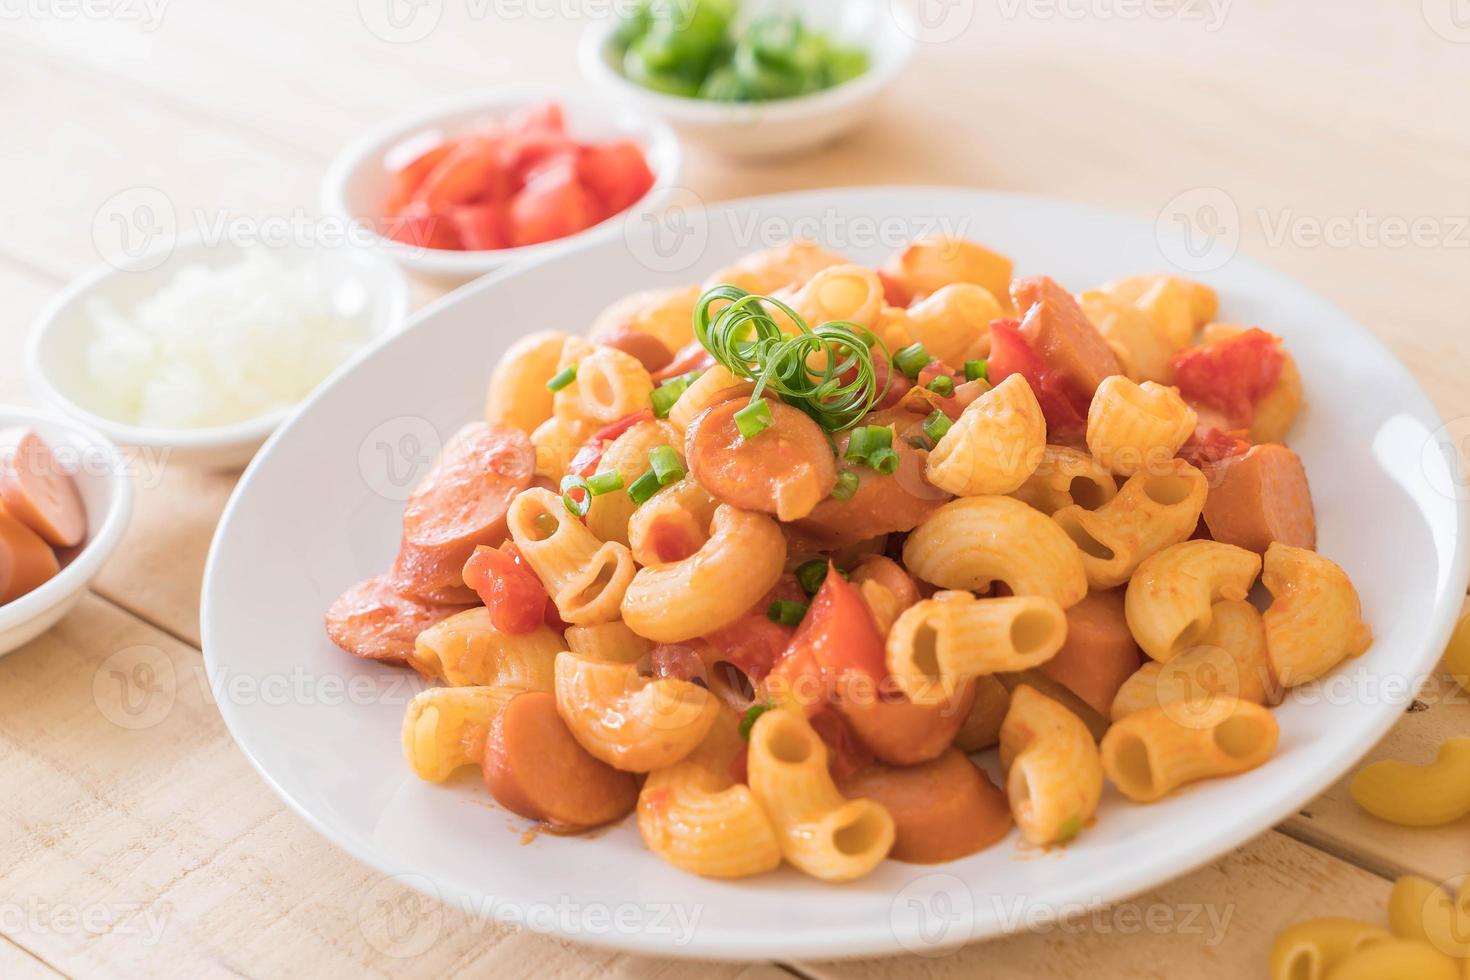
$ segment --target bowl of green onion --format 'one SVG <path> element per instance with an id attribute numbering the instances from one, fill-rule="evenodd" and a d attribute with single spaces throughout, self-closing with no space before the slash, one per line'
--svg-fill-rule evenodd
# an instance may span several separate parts
<path id="1" fill-rule="evenodd" d="M 789 154 L 829 143 L 862 121 L 871 105 L 906 67 L 912 55 L 917 29 L 901 6 L 877 0 L 638 0 L 614 21 L 594 24 L 583 36 L 579 54 L 582 69 L 592 83 L 666 119 L 683 137 L 729 155 L 752 157 Z"/>

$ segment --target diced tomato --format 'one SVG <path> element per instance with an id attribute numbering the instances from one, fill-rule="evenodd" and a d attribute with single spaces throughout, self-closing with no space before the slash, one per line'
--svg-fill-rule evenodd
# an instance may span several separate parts
<path id="1" fill-rule="evenodd" d="M 419 247 L 443 249 L 457 249 L 461 247 L 457 230 L 448 218 L 435 213 L 421 202 L 412 202 L 396 215 L 385 219 L 383 230 L 387 237 L 404 244 Z"/>
<path id="2" fill-rule="evenodd" d="M 566 165 L 540 171 L 510 203 L 512 242 L 515 246 L 529 245 L 569 236 L 590 226 L 598 220 L 597 204 L 577 179 L 574 166 Z"/>
<path id="3" fill-rule="evenodd" d="M 753 681 L 760 682 L 767 676 L 789 646 L 797 630 L 772 621 L 767 614 L 768 607 L 777 600 L 806 601 L 807 595 L 790 575 L 781 578 L 774 587 L 746 613 L 730 625 L 702 638 L 719 652 L 720 657 L 741 670 Z"/>
<path id="4" fill-rule="evenodd" d="M 1241 430 L 1227 432 L 1213 426 L 1206 427 L 1202 426 L 1197 428 L 1190 438 L 1181 449 L 1178 455 L 1195 467 L 1203 469 L 1223 459 L 1244 453 L 1250 449 L 1251 443 L 1243 437 Z"/>
<path id="5" fill-rule="evenodd" d="M 448 156 L 453 149 L 454 143 L 444 142 L 430 148 L 391 175 L 392 186 L 385 208 L 385 215 L 395 215 L 410 202 L 414 194 L 431 171 Z"/>
<path id="6" fill-rule="evenodd" d="M 898 404 L 911 386 L 905 376 L 895 371 L 889 359 L 876 356 L 873 361 L 875 384 L 879 390 L 883 390 L 883 385 L 887 382 L 887 387 L 879 401 L 874 406 L 875 410 L 890 408 Z M 844 381 L 850 380 L 844 376 Z"/>
<path id="7" fill-rule="evenodd" d="M 510 175 L 514 186 L 522 188 L 545 172 L 558 169 L 576 170 L 578 155 L 577 145 L 563 135 L 547 133 L 534 133 L 507 139 L 503 152 L 506 170 Z"/>
<path id="8" fill-rule="evenodd" d="M 1012 374 L 1021 374 L 1033 390 L 1046 418 L 1049 429 L 1059 434 L 1075 434 L 1085 429 L 1088 406 L 1087 401 L 1079 396 L 1058 373 L 1050 369 L 1044 360 L 1029 344 L 1019 330 L 1019 324 L 1016 320 L 1000 319 L 990 324 L 991 348 L 988 372 L 990 381 L 995 385 Z"/>
<path id="9" fill-rule="evenodd" d="M 885 301 L 888 305 L 896 307 L 907 307 L 912 299 L 906 287 L 899 281 L 882 270 L 878 270 L 877 274 L 884 290 Z"/>
<path id="10" fill-rule="evenodd" d="M 518 634 L 530 632 L 545 621 L 547 597 L 542 584 L 533 573 L 505 551 L 480 546 L 476 550 L 463 569 L 463 580 L 477 593 L 488 609 L 492 626 L 505 633 Z"/>
<path id="11" fill-rule="evenodd" d="M 846 719 L 836 710 L 830 707 L 826 707 L 809 719 L 810 724 L 829 749 L 828 768 L 833 777 L 840 780 L 853 774 L 874 760 L 874 756 L 855 734 Z"/>
<path id="12" fill-rule="evenodd" d="M 583 147 L 578 156 L 578 173 L 583 183 L 602 205 L 603 216 L 615 214 L 627 208 L 644 196 L 654 183 L 654 176 L 640 147 L 632 141 L 618 141 Z"/>
<path id="13" fill-rule="evenodd" d="M 653 375 L 652 379 L 656 382 L 662 382 L 696 370 L 704 370 L 714 365 L 714 357 L 695 339 L 676 352 L 672 361 Z"/>
<path id="14" fill-rule="evenodd" d="M 1185 400 L 1221 410 L 1235 427 L 1248 429 L 1254 419 L 1256 403 L 1276 385 L 1284 365 L 1284 356 L 1280 347 L 1280 339 L 1259 328 L 1252 328 L 1222 340 L 1180 351 L 1173 358 L 1175 381 Z"/>
<path id="15" fill-rule="evenodd" d="M 511 191 L 509 176 L 501 165 L 498 145 L 493 141 L 477 137 L 460 140 L 439 164 L 432 169 L 414 194 L 414 200 L 424 203 L 437 212 L 453 206 L 478 202 L 504 200 Z"/>
<path id="16" fill-rule="evenodd" d="M 556 133 L 565 133 L 564 113 L 560 104 L 553 100 L 519 109 L 509 115 L 505 121 L 504 127 L 507 131 L 520 132 L 535 130 L 543 130 Z"/>
<path id="17" fill-rule="evenodd" d="M 704 681 L 706 677 L 705 663 L 696 650 L 684 644 L 658 644 L 651 650 L 650 661 L 654 677 L 692 681 L 696 679 Z"/>
<path id="18" fill-rule="evenodd" d="M 858 590 L 840 574 L 830 569 L 789 645 L 771 673 L 780 679 L 802 703 L 809 716 L 822 707 L 836 689 L 843 674 L 849 671 L 858 671 L 868 675 L 876 683 L 886 675 L 883 638 Z"/>
<path id="19" fill-rule="evenodd" d="M 509 220 L 506 205 L 500 202 L 458 206 L 450 211 L 449 219 L 458 234 L 462 248 L 469 250 L 487 250 L 505 248 L 509 243 Z"/>
<path id="20" fill-rule="evenodd" d="M 606 446 L 638 423 L 652 420 L 654 416 L 651 408 L 635 412 L 613 422 L 594 433 L 573 457 L 568 467 L 567 472 L 584 478 L 596 473 Z"/>

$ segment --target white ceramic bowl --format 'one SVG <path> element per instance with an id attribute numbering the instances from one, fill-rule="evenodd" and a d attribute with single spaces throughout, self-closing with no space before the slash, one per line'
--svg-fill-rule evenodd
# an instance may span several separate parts
<path id="1" fill-rule="evenodd" d="M 579 64 L 585 76 L 597 87 L 612 91 L 620 98 L 671 123 L 682 137 L 724 154 L 737 157 L 772 157 L 812 150 L 838 138 L 864 120 L 873 104 L 910 63 L 919 31 L 908 11 L 886 0 L 844 0 L 840 4 L 807 0 L 783 5 L 803 15 L 804 22 L 868 52 L 872 64 L 863 75 L 830 89 L 800 97 L 763 103 L 724 103 L 672 95 L 651 90 L 625 77 L 610 43 L 615 22 L 596 22 L 583 33 L 579 48 Z"/>
<path id="2" fill-rule="evenodd" d="M 31 332 L 28 354 L 31 384 L 47 403 L 84 420 L 119 444 L 154 453 L 169 463 L 217 468 L 242 467 L 295 406 L 229 425 L 193 428 L 167 429 L 133 425 L 98 414 L 89 396 L 84 360 L 96 328 L 87 306 L 92 299 L 103 299 L 121 315 L 171 281 L 183 267 L 198 264 L 216 268 L 240 262 L 244 249 L 268 246 L 207 240 L 197 235 L 179 239 L 133 259 L 102 265 L 68 285 L 41 313 Z M 367 338 L 364 349 L 402 327 L 411 306 L 406 276 L 391 260 L 373 250 L 345 245 L 314 248 L 292 246 L 281 250 L 285 263 L 316 262 L 322 280 L 339 310 L 360 320 Z"/>
<path id="3" fill-rule="evenodd" d="M 127 465 L 116 447 L 104 436 L 83 424 L 53 413 L 6 406 L 0 408 L 0 429 L 22 426 L 32 429 L 46 442 L 77 485 L 87 516 L 87 537 L 81 545 L 63 552 L 63 566 L 58 574 L 28 594 L 0 606 L 0 655 L 11 652 L 51 627 L 74 606 L 124 535 L 131 511 L 132 485 Z"/>
<path id="4" fill-rule="evenodd" d="M 1130 896 L 1214 860 L 1295 812 L 1340 776 L 1394 725 L 1437 661 L 1466 597 L 1467 522 L 1458 467 L 1440 450 L 1446 430 L 1410 374 L 1370 332 L 1309 290 L 1241 255 L 1206 276 L 1228 318 L 1279 330 L 1301 369 L 1307 406 L 1290 435 L 1315 488 L 1319 548 L 1352 576 L 1376 641 L 1367 652 L 1338 666 L 1322 687 L 1304 686 L 1275 712 L 1282 738 L 1268 763 L 1237 778 L 1202 781 L 1149 806 L 1134 805 L 1109 786 L 1096 819 L 1070 846 L 1043 854 L 1011 838 L 944 866 L 884 862 L 870 877 L 835 887 L 786 869 L 737 882 L 698 878 L 668 865 L 646 849 L 631 818 L 586 838 L 543 834 L 527 844 L 504 811 L 491 809 L 481 778 L 470 770 L 441 785 L 424 782 L 408 771 L 399 746 L 404 707 L 416 688 L 405 669 L 355 659 L 332 646 L 323 628 L 323 613 L 342 590 L 389 567 L 400 544 L 403 500 L 442 440 L 482 413 L 486 376 L 511 342 L 548 322 L 584 324 L 616 296 L 697 281 L 753 249 L 745 231 L 756 218 L 795 228 L 822 221 L 824 243 L 863 264 L 880 264 L 898 242 L 848 238 L 879 218 L 906 217 L 925 230 L 939 214 L 1013 258 L 1021 274 L 1050 274 L 1073 290 L 1142 270 L 1169 268 L 1168 256 L 1185 255 L 1183 233 L 1069 202 L 953 189 L 871 187 L 722 202 L 689 220 L 704 249 L 687 269 L 655 272 L 622 242 L 605 242 L 487 278 L 421 312 L 412 325 L 323 388 L 272 439 L 240 481 L 213 540 L 202 590 L 202 647 L 213 690 L 263 691 L 303 674 L 315 684 L 293 698 L 219 697 L 218 706 L 236 740 L 270 784 L 333 842 L 396 881 L 487 916 L 643 954 L 751 959 L 836 957 L 905 952 L 926 954 Z M 978 761 L 995 775 L 999 760 L 988 750 Z"/>
<path id="5" fill-rule="evenodd" d="M 618 234 L 625 223 L 656 213 L 671 187 L 676 186 L 682 167 L 682 151 L 672 130 L 652 115 L 596 97 L 551 91 L 512 91 L 458 99 L 389 121 L 345 148 L 329 166 L 320 189 L 323 212 L 357 223 L 388 254 L 413 271 L 455 283 L 468 281 L 512 262 L 545 257 L 592 239 Z M 645 195 L 626 210 L 574 235 L 538 244 L 506 249 L 474 251 L 437 249 L 403 244 L 372 232 L 389 188 L 390 171 L 385 167 L 385 156 L 407 139 L 436 130 L 453 137 L 485 118 L 500 116 L 554 99 L 562 105 L 569 134 L 580 140 L 633 139 L 642 147 L 656 182 Z"/>

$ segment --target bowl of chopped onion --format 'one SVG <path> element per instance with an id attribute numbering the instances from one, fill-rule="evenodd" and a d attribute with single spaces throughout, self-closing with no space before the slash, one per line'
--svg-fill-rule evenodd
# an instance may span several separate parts
<path id="1" fill-rule="evenodd" d="M 159 462 L 218 468 L 242 467 L 282 421 L 325 379 L 403 324 L 411 306 L 406 276 L 389 258 L 361 244 L 272 246 L 196 236 L 163 243 L 163 247 L 101 266 L 69 284 L 39 316 L 29 337 L 28 364 L 31 383 L 43 401 L 89 424 L 120 445 L 156 454 Z"/>

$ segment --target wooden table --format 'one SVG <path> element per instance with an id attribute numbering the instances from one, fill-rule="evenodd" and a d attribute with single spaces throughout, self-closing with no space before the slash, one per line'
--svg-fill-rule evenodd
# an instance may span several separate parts
<path id="1" fill-rule="evenodd" d="M 944 183 L 1056 194 L 1153 218 L 1183 191 L 1219 187 L 1238 208 L 1242 247 L 1330 297 L 1384 339 L 1417 374 L 1446 419 L 1470 418 L 1465 310 L 1470 307 L 1470 31 L 1449 18 L 1451 0 L 1320 5 L 1182 0 L 1145 6 L 1122 0 L 931 0 L 939 34 L 867 126 L 840 144 L 798 161 L 740 165 L 690 150 L 685 184 L 707 199 L 835 184 Z M 208 541 L 235 476 L 172 468 L 141 488 L 130 534 L 87 599 L 52 632 L 0 662 L 1 973 L 7 976 L 373 974 L 429 976 L 461 971 L 500 976 L 685 976 L 691 965 L 626 957 L 483 922 L 421 899 L 330 847 L 262 783 L 233 744 L 211 702 L 199 652 L 198 591 Z M 162 193 L 180 217 L 238 215 L 253 221 L 313 213 L 320 173 L 340 145 L 381 119 L 445 96 L 512 83 L 575 85 L 574 39 L 598 0 L 425 0 L 438 25 L 419 41 L 395 44 L 374 34 L 387 0 L 119 0 L 84 9 L 58 2 L 5 3 L 0 71 L 0 291 L 0 401 L 28 401 L 20 353 L 30 320 L 63 283 L 98 261 L 93 228 L 124 193 Z M 1392 876 L 1411 870 L 1439 880 L 1470 869 L 1470 821 L 1429 831 L 1394 828 L 1362 815 L 1339 783 L 1298 814 L 1228 857 L 1077 926 L 1014 936 L 939 958 L 699 967 L 704 976 L 1238 977 L 1262 974 L 1273 932 L 1304 916 L 1345 913 L 1381 921 Z M 170 661 L 179 681 L 173 708 L 153 727 L 122 728 L 109 701 L 109 656 L 140 644 Z M 1443 736 L 1470 731 L 1470 706 L 1441 679 L 1371 755 L 1425 761 Z M 418 929 L 434 922 L 433 942 L 393 946 L 380 907 Z M 1427 231 L 1408 244 L 1390 241 L 1389 225 L 1417 218 Z M 1183 928 L 1191 907 L 1213 915 L 1220 930 Z"/>

